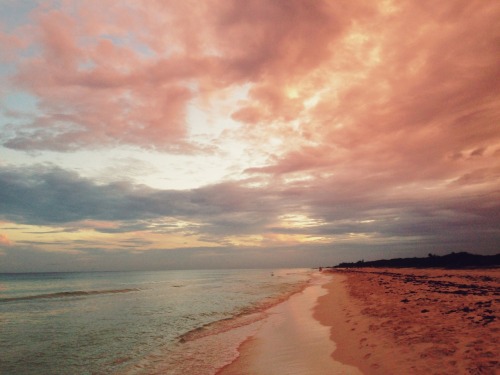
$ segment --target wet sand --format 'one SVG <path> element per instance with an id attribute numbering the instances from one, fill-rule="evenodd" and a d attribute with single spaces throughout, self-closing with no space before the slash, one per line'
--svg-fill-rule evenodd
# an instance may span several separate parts
<path id="1" fill-rule="evenodd" d="M 312 281 L 312 285 L 306 288 L 300 293 L 295 294 L 286 301 L 266 311 L 268 315 L 262 322 L 261 326 L 255 335 L 244 342 L 239 349 L 240 354 L 238 359 L 218 372 L 218 375 L 330 375 L 334 374 L 363 375 L 356 367 L 348 366 L 337 361 L 330 355 L 336 348 L 334 342 L 330 340 L 330 327 L 322 324 L 313 317 L 313 310 L 319 298 L 328 292 L 322 287 L 331 280 L 331 275 L 315 275 Z"/>
<path id="2" fill-rule="evenodd" d="M 498 303 L 500 299 L 500 269 L 483 270 L 403 269 L 355 269 L 334 271 L 332 282 L 325 286 L 330 292 L 319 299 L 315 315 L 323 324 L 332 325 L 331 338 L 337 342 L 338 348 L 333 354 L 334 358 L 345 363 L 355 364 L 366 374 L 500 374 L 500 355 L 499 348 L 500 328 Z"/>
<path id="3" fill-rule="evenodd" d="M 239 348 L 239 358 L 219 371 L 217 375 L 268 375 L 295 374 L 299 375 L 346 374 L 416 374 L 500 374 L 500 358 L 499 347 L 500 327 L 498 305 L 500 301 L 500 270 L 384 269 L 355 269 L 326 272 L 314 278 L 313 285 L 283 303 L 268 310 L 268 316 L 254 335 L 248 338 Z"/>

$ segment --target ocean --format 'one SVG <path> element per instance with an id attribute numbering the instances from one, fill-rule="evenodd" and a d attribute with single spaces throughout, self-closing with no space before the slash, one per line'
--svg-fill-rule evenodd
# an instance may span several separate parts
<path id="1" fill-rule="evenodd" d="M 256 330 L 267 309 L 303 288 L 310 278 L 311 271 L 304 269 L 276 270 L 201 270 L 133 272 L 45 273 L 0 274 L 0 374 L 162 374 L 173 375 L 178 374 L 211 375 L 236 358 L 238 346 Z"/>

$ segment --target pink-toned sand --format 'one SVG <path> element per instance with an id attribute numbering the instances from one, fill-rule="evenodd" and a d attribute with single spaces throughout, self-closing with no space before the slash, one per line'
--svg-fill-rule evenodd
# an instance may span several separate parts
<path id="1" fill-rule="evenodd" d="M 479 270 L 407 269 L 356 269 L 352 270 L 334 271 L 332 282 L 326 286 L 330 292 L 327 296 L 321 297 L 316 312 L 316 317 L 325 324 L 332 324 L 332 339 L 338 343 L 338 349 L 332 356 L 342 362 L 356 364 L 366 374 L 500 374 L 500 353 L 499 348 L 500 328 L 498 303 L 500 299 L 500 269 Z"/>
<path id="2" fill-rule="evenodd" d="M 296 374 L 307 375 L 336 374 L 500 374 L 498 303 L 500 299 L 500 270 L 463 270 L 367 269 L 329 271 L 316 277 L 312 285 L 283 303 L 272 308 L 260 329 L 239 348 L 240 355 L 238 359 L 221 370 L 217 375 L 267 375 Z"/>
<path id="3" fill-rule="evenodd" d="M 335 348 L 335 343 L 330 340 L 330 327 L 322 324 L 313 317 L 313 309 L 320 297 L 328 293 L 322 286 L 330 281 L 331 276 L 318 274 L 313 277 L 312 284 L 301 292 L 294 295 L 285 302 L 275 306 L 267 311 L 268 315 L 255 335 L 246 341 L 239 349 L 240 355 L 237 360 L 220 371 L 217 375 L 330 375 L 334 374 L 363 375 L 356 367 L 345 365 L 335 360 L 331 355 Z"/>

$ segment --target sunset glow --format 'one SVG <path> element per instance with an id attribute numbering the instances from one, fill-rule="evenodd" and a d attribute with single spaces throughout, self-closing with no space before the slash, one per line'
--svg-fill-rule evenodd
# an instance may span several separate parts
<path id="1" fill-rule="evenodd" d="M 329 265 L 342 261 L 465 251 L 487 254 L 497 253 L 500 240 L 500 44 L 500 7 L 497 1 L 307 1 L 297 0 L 111 1 L 2 1 L 0 15 L 0 271 L 306 266 Z"/>

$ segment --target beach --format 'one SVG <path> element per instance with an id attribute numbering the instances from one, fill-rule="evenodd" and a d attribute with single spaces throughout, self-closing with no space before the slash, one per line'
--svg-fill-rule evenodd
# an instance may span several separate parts
<path id="1" fill-rule="evenodd" d="M 321 297 L 328 293 L 324 286 L 330 282 L 332 276 L 315 274 L 312 278 L 311 284 L 302 291 L 292 296 L 284 302 L 266 311 L 267 317 L 262 320 L 260 327 L 254 335 L 246 340 L 239 348 L 239 357 L 233 362 L 219 371 L 216 375 L 303 375 L 307 374 L 324 375 L 338 374 L 361 375 L 362 373 L 354 366 L 347 365 L 334 359 L 331 354 L 336 349 L 335 342 L 330 339 L 330 327 L 321 323 L 318 319 L 313 317 L 313 308 Z"/>
<path id="2" fill-rule="evenodd" d="M 353 268 L 318 271 L 308 269 L 240 270 L 18 274 L 0 275 L 0 320 L 2 324 L 0 373 L 53 374 L 83 373 L 127 375 L 178 374 L 215 375 L 275 375 L 484 374 L 500 374 L 498 343 L 500 329 L 498 305 L 500 292 L 500 269 L 452 270 L 437 269 Z"/>
<path id="3" fill-rule="evenodd" d="M 500 329 L 498 312 L 500 269 L 466 270 L 424 269 L 355 269 L 335 271 L 332 282 L 328 286 L 331 295 L 337 295 L 342 288 L 348 298 L 338 300 L 336 326 L 332 331 L 332 338 L 338 341 L 341 349 L 334 353 L 334 357 L 347 363 L 354 362 L 367 374 L 496 374 L 500 371 L 499 362 L 498 340 Z M 319 303 L 318 310 L 328 302 L 327 298 Z"/>
<path id="4" fill-rule="evenodd" d="M 316 374 L 495 374 L 500 373 L 498 343 L 499 331 L 498 312 L 500 269 L 459 270 L 425 269 L 344 269 L 324 272 L 313 280 L 312 285 L 271 310 L 254 336 L 248 338 L 239 348 L 239 358 L 219 371 L 217 375 Z"/>

